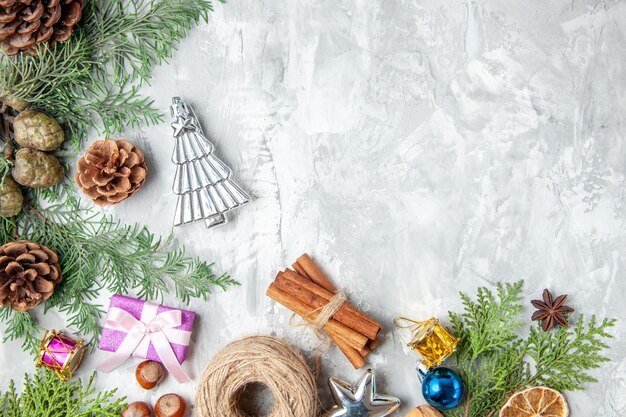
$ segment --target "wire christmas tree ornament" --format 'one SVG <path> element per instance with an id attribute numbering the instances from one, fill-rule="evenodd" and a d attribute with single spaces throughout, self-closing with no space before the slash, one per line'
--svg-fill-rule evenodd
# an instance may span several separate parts
<path id="1" fill-rule="evenodd" d="M 177 207 L 174 219 L 174 226 L 204 220 L 206 227 L 210 228 L 224 224 L 228 221 L 227 213 L 250 202 L 252 197 L 231 179 L 232 171 L 226 164 L 214 155 L 215 147 L 206 137 L 192 108 L 178 97 L 173 97 L 170 109 L 174 120 L 172 125 L 175 144 L 172 160 L 177 167 L 173 187 L 173 191 L 178 197 Z"/>

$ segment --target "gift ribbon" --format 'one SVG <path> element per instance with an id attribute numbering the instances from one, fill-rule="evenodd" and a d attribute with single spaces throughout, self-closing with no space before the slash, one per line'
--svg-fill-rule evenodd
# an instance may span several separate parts
<path id="1" fill-rule="evenodd" d="M 122 342 L 110 358 L 98 366 L 98 370 L 107 373 L 121 365 L 132 355 L 145 357 L 151 343 L 163 364 L 180 384 L 192 380 L 185 372 L 179 362 L 172 348 L 171 343 L 188 345 L 191 332 L 175 329 L 182 324 L 181 310 L 169 310 L 157 314 L 158 307 L 155 303 L 145 302 L 140 321 L 126 311 L 116 307 L 111 307 L 106 318 L 105 327 L 126 333 Z"/>
<path id="2" fill-rule="evenodd" d="M 416 347 L 438 322 L 437 318 L 431 317 L 430 319 L 423 321 L 417 321 L 404 317 L 396 317 L 393 321 L 394 325 L 398 328 L 403 329 L 409 329 L 412 336 L 412 338 L 408 344 L 409 348 L 416 350 Z"/>

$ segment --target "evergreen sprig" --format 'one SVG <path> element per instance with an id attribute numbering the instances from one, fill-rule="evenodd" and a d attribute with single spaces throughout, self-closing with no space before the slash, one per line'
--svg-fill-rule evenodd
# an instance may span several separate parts
<path id="1" fill-rule="evenodd" d="M 98 320 L 103 313 L 102 307 L 93 302 L 103 290 L 115 293 L 134 293 L 141 299 L 160 300 L 172 287 L 180 301 L 187 303 L 193 298 L 206 299 L 214 287 L 225 289 L 238 283 L 225 273 L 217 277 L 212 270 L 212 265 L 197 258 L 186 256 L 183 248 L 172 248 L 172 236 L 166 239 L 159 239 L 144 227 L 124 225 L 105 215 L 67 203 L 60 203 L 43 208 L 29 207 L 13 222 L 5 224 L 10 228 L 3 233 L 11 240 L 24 238 L 35 241 L 50 248 L 58 254 L 64 279 L 53 295 L 44 305 L 44 310 L 56 309 L 68 315 L 67 326 L 76 333 L 96 340 L 101 330 Z M 41 331 L 28 313 L 20 313 L 4 308 L 0 313 L 0 320 L 6 323 L 5 340 L 23 338 L 26 347 L 35 353 L 38 346 L 37 334 Z"/>
<path id="2" fill-rule="evenodd" d="M 511 394 L 525 387 L 544 385 L 561 391 L 583 389 L 583 383 L 596 381 L 588 372 L 609 360 L 601 354 L 608 346 L 605 341 L 613 336 L 607 330 L 615 324 L 615 320 L 605 319 L 599 322 L 593 315 L 587 322 L 581 314 L 574 326 L 568 328 L 562 327 L 552 332 L 543 332 L 539 325 L 531 326 L 529 336 L 525 339 L 517 335 L 523 324 L 516 318 L 522 310 L 521 297 L 523 281 L 511 284 L 498 284 L 495 294 L 487 288 L 479 288 L 475 301 L 465 294 L 460 294 L 464 307 L 462 315 L 450 311 L 450 319 L 459 342 L 456 357 L 457 367 L 465 382 L 468 393 L 463 406 L 443 413 L 448 417 L 491 417 L 498 411 Z"/>
<path id="3" fill-rule="evenodd" d="M 149 82 L 152 66 L 168 61 L 179 42 L 193 25 L 201 20 L 207 21 L 213 2 L 206 0 L 88 0 L 84 3 L 82 19 L 69 41 L 51 46 L 39 46 L 37 55 L 33 56 L 23 54 L 11 58 L 0 53 L 0 96 L 10 96 L 29 102 L 36 108 L 63 121 L 74 150 L 78 150 L 89 128 L 102 129 L 106 136 L 129 127 L 136 127 L 142 123 L 156 123 L 162 120 L 161 114 L 153 105 L 152 100 L 142 96 L 138 90 L 143 82 Z"/>
<path id="4" fill-rule="evenodd" d="M 161 113 L 154 108 L 152 101 L 138 93 L 141 85 L 149 81 L 152 67 L 170 58 L 178 43 L 193 25 L 202 19 L 206 21 L 213 4 L 207 0 L 85 0 L 81 20 L 69 41 L 51 46 L 39 46 L 35 56 L 23 54 L 11 57 L 0 54 L 0 101 L 5 97 L 27 101 L 34 108 L 58 119 L 66 130 L 69 146 L 55 154 L 66 160 L 77 152 L 90 129 L 100 130 L 106 136 L 143 123 L 155 123 L 161 121 Z M 103 290 L 125 293 L 133 292 L 141 298 L 158 299 L 172 289 L 185 304 L 192 298 L 206 299 L 214 286 L 223 289 L 238 284 L 226 274 L 215 276 L 211 264 L 186 255 L 183 248 L 173 248 L 172 238 L 159 239 L 144 227 L 124 225 L 105 215 L 81 208 L 70 180 L 50 189 L 29 191 L 26 206 L 17 217 L 9 219 L 0 217 L 0 244 L 17 239 L 28 239 L 49 247 L 59 255 L 64 280 L 43 307 L 44 312 L 52 308 L 66 314 L 68 327 L 77 334 L 96 340 L 100 333 L 98 321 L 104 310 L 94 301 Z M 5 325 L 3 341 L 23 338 L 24 346 L 35 353 L 41 331 L 31 314 L 0 308 L 0 319 Z M 0 176 L 3 180 L 12 168 L 11 161 L 0 157 Z M 0 129 L 0 135 L 8 146 L 11 142 L 6 129 Z"/>
<path id="5" fill-rule="evenodd" d="M 85 417 L 118 417 L 125 406 L 125 398 L 117 398 L 115 389 L 108 391 L 96 390 L 94 386 L 94 373 L 86 383 L 79 379 L 63 382 L 51 371 L 41 369 L 32 376 L 25 374 L 22 392 L 18 394 L 14 380 L 9 381 L 9 389 L 0 396 L 0 415 L 7 417 L 21 417 L 46 416 L 53 417 L 62 416 Z"/>

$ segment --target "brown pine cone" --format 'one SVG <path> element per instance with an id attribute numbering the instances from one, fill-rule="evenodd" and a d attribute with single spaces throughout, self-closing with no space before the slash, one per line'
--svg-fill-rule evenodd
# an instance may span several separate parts
<path id="1" fill-rule="evenodd" d="M 14 55 L 20 52 L 25 52 L 32 55 L 36 54 L 36 45 L 42 43 L 53 44 L 57 42 L 63 42 L 70 38 L 74 27 L 80 20 L 82 15 L 83 0 L 0 0 L 0 42 L 6 55 Z"/>
<path id="2" fill-rule="evenodd" d="M 25 240 L 8 243 L 0 247 L 0 306 L 7 308 L 12 308 L 17 311 L 27 311 L 33 308 L 41 302 L 50 298 L 55 288 L 62 280 L 61 270 L 56 253 L 44 246 Z"/>
<path id="3" fill-rule="evenodd" d="M 75 181 L 84 194 L 92 200 L 96 205 L 111 205 L 119 203 L 132 195 L 142 187 L 147 173 L 147 166 L 142 151 L 126 140 L 98 140 L 91 145 L 79 160 Z"/>

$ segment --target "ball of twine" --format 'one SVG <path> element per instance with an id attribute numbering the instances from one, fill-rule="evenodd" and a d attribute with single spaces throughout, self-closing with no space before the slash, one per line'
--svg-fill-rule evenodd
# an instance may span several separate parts
<path id="1" fill-rule="evenodd" d="M 234 341 L 221 350 L 205 368 L 198 387 L 195 400 L 196 410 L 200 417 L 247 417 L 240 407 L 239 400 L 244 388 L 251 383 L 259 383 L 266 386 L 273 395 L 273 408 L 268 417 L 317 417 L 317 391 L 314 377 L 301 354 L 287 343 L 272 337 L 262 336 L 253 336 Z"/>

